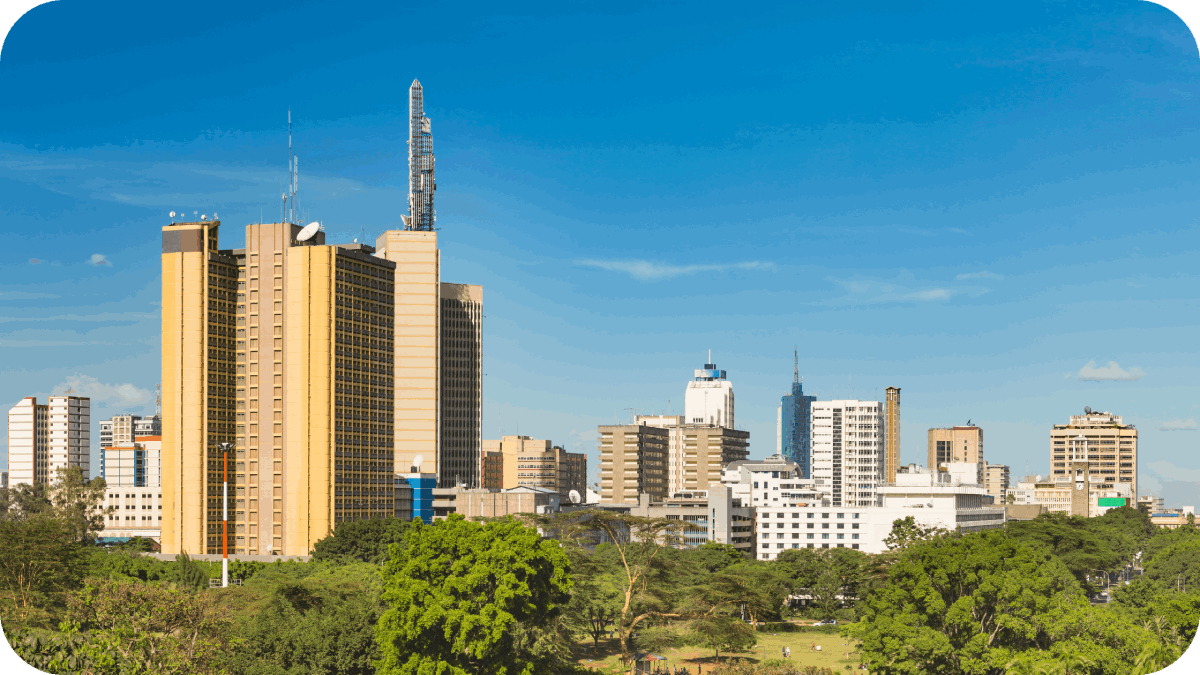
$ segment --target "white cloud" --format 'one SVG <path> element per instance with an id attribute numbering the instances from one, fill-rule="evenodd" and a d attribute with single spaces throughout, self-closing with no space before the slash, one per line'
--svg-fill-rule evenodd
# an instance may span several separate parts
<path id="1" fill-rule="evenodd" d="M 30 258 L 29 261 L 30 264 L 40 264 L 42 261 L 40 259 L 34 258 Z"/>
<path id="2" fill-rule="evenodd" d="M 1164 460 L 1153 462 L 1148 462 L 1146 465 L 1154 474 L 1159 480 L 1166 479 L 1174 481 L 1179 481 L 1200 482 L 1200 469 L 1193 469 L 1176 466 L 1169 462 Z M 1139 483 L 1142 482 L 1141 476 L 1139 476 Z"/>
<path id="3" fill-rule="evenodd" d="M 636 279 L 644 281 L 664 279 L 682 275 L 704 272 L 723 272 L 733 270 L 774 270 L 775 263 L 755 261 L 739 263 L 721 264 L 674 265 L 641 260 L 598 260 L 590 259 L 577 261 L 578 265 L 609 271 L 626 273 Z"/>
<path id="4" fill-rule="evenodd" d="M 99 402 L 108 403 L 115 406 L 123 406 L 143 404 L 153 402 L 155 398 L 154 393 L 147 389 L 142 389 L 130 383 L 118 384 L 107 384 L 99 382 L 96 378 L 87 375 L 75 374 L 52 389 L 54 395 L 61 395 L 71 389 L 75 395 L 91 398 L 94 403 Z"/>
<path id="5" fill-rule="evenodd" d="M 1181 419 L 1174 419 L 1165 421 L 1158 429 L 1162 431 L 1196 431 L 1198 428 L 1197 420 L 1190 418 L 1185 420 Z"/>
<path id="6" fill-rule="evenodd" d="M 908 294 L 906 297 L 914 299 L 928 301 L 949 299 L 953 293 L 951 290 L 942 288 L 936 288 L 932 289 L 928 289 Z"/>
<path id="7" fill-rule="evenodd" d="M 1095 361 L 1090 361 L 1081 368 L 1078 374 L 1078 380 L 1083 381 L 1135 381 L 1141 379 L 1145 373 L 1139 368 L 1132 368 L 1127 371 L 1122 369 L 1116 361 L 1109 361 L 1106 366 L 1097 369 Z"/>
<path id="8" fill-rule="evenodd" d="M 97 253 L 92 255 L 88 263 L 94 266 L 112 266 L 112 263 L 107 259 L 105 255 Z"/>
<path id="9" fill-rule="evenodd" d="M 980 272 L 966 273 L 958 274 L 956 277 L 957 280 L 984 278 L 998 280 L 1003 280 L 1005 276 L 987 271 L 982 271 Z"/>
<path id="10" fill-rule="evenodd" d="M 969 234 L 969 232 L 965 230 L 958 228 L 949 228 L 948 227 L 949 231 L 961 234 Z"/>

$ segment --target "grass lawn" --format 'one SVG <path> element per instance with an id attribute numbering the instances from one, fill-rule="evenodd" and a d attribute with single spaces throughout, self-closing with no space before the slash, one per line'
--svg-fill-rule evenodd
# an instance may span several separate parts
<path id="1" fill-rule="evenodd" d="M 814 632 L 772 634 L 761 630 L 758 635 L 758 646 L 752 652 L 728 654 L 721 652 L 722 663 L 728 659 L 745 660 L 754 663 L 782 658 L 781 649 L 787 645 L 792 651 L 790 661 L 798 666 L 811 665 L 830 668 L 838 673 L 848 672 L 844 669 L 848 664 L 856 675 L 860 675 L 867 672 L 857 669 L 861 661 L 856 642 L 838 635 L 821 634 Z M 668 658 L 667 662 L 659 662 L 666 666 L 686 666 L 692 674 L 697 672 L 697 666 L 704 666 L 706 670 L 717 662 L 712 651 L 696 647 L 687 647 L 680 649 L 673 649 L 655 653 Z M 582 665 L 598 669 L 606 668 L 619 663 L 619 640 L 601 639 L 599 646 L 599 655 L 586 654 L 583 649 L 591 646 L 591 641 L 580 642 L 576 654 L 585 654 L 578 661 Z M 814 643 L 822 648 L 820 652 L 809 650 Z"/>

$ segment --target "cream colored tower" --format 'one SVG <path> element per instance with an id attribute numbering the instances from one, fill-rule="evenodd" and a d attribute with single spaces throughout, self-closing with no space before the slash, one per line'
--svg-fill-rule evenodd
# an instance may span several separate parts
<path id="1" fill-rule="evenodd" d="M 230 251 L 218 251 L 219 220 L 172 224 L 163 228 L 162 251 L 162 354 L 163 418 L 162 448 L 163 512 L 162 552 L 217 553 L 221 547 L 219 522 L 221 485 L 219 443 L 234 443 L 235 385 L 235 324 L 237 265 Z"/>
<path id="2" fill-rule="evenodd" d="M 1124 425 L 1120 416 L 1085 408 L 1085 415 L 1071 415 L 1069 424 L 1053 426 L 1051 433 L 1051 478 L 1056 481 L 1073 481 L 1070 451 L 1072 440 L 1082 434 L 1087 442 L 1090 465 L 1087 469 L 1090 483 L 1101 489 L 1110 489 L 1119 484 L 1128 484 L 1133 495 L 1137 496 L 1138 482 L 1137 464 L 1138 460 L 1138 430 L 1132 425 Z"/>
<path id="3" fill-rule="evenodd" d="M 884 481 L 888 483 L 894 483 L 897 470 L 901 464 L 900 459 L 901 448 L 900 443 L 900 387 L 887 387 L 885 391 L 885 431 L 884 435 L 885 451 Z"/>
<path id="4" fill-rule="evenodd" d="M 440 424 L 440 363 L 439 358 L 440 328 L 440 256 L 437 245 L 437 233 L 432 231 L 389 230 L 376 239 L 376 255 L 396 264 L 394 305 L 395 345 L 394 379 L 396 383 L 394 405 L 395 472 L 412 473 L 416 457 L 421 457 L 420 473 L 440 473 L 438 439 Z"/>

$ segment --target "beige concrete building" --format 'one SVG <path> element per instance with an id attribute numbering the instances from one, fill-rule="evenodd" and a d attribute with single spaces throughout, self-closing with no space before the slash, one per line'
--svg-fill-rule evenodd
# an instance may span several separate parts
<path id="1" fill-rule="evenodd" d="M 895 477 L 901 465 L 900 428 L 900 387 L 887 387 L 885 391 L 885 412 L 884 423 L 885 427 L 884 440 L 884 482 L 891 483 L 895 482 Z"/>
<path id="2" fill-rule="evenodd" d="M 71 395 L 69 389 L 67 394 L 48 397 L 47 412 L 47 451 L 49 479 L 53 481 L 59 469 L 77 467 L 81 469 L 85 479 L 90 478 L 90 398 Z"/>
<path id="3" fill-rule="evenodd" d="M 490 451 L 486 450 L 488 443 L 494 443 L 498 449 L 500 441 L 482 441 L 485 449 L 482 454 L 482 476 L 481 481 L 482 487 L 492 489 L 503 489 L 504 470 L 503 455 L 498 450 Z"/>
<path id="4" fill-rule="evenodd" d="M 935 470 L 942 465 L 954 462 L 962 462 L 979 465 L 980 469 L 977 484 L 984 485 L 983 468 L 985 464 L 982 428 L 972 425 L 928 429 L 927 444 L 927 465 L 931 470 Z"/>
<path id="5" fill-rule="evenodd" d="M 485 458 L 491 455 L 493 471 L 489 471 L 487 478 L 492 484 L 484 487 L 494 487 L 507 490 L 523 487 L 550 490 L 567 500 L 572 489 L 577 491 L 582 498 L 586 491 L 586 476 L 587 472 L 586 453 L 571 453 L 547 440 L 513 435 L 503 437 L 499 440 L 483 440 Z"/>
<path id="6" fill-rule="evenodd" d="M 1010 484 L 1010 467 L 1006 465 L 990 464 L 986 464 L 984 468 L 984 486 L 988 494 L 996 498 L 996 502 L 1000 503 L 1006 495 Z"/>
<path id="7" fill-rule="evenodd" d="M 542 488 L 526 487 L 518 487 L 504 490 L 459 488 L 440 488 L 435 491 L 435 520 L 444 519 L 452 513 L 456 513 L 468 519 L 485 518 L 501 518 L 509 515 L 557 512 L 563 499 L 559 493 Z"/>
<path id="8" fill-rule="evenodd" d="M 667 429 L 669 433 L 667 459 L 667 494 L 705 490 L 721 482 L 722 470 L 728 463 L 748 458 L 749 432 L 706 424 L 684 424 L 685 415 L 657 415 L 653 416 L 636 416 L 635 423 Z"/>
<path id="9" fill-rule="evenodd" d="M 637 503 L 640 493 L 649 493 L 654 500 L 664 500 L 668 495 L 667 456 L 670 433 L 667 429 L 641 424 L 623 425 L 599 425 L 600 481 L 600 503 Z"/>
<path id="10" fill-rule="evenodd" d="M 1007 490 L 1005 502 L 1010 494 L 1015 505 L 1033 505 L 1044 507 L 1047 512 L 1054 512 L 1085 517 L 1094 517 L 1102 515 L 1112 508 L 1117 508 L 1134 503 L 1128 485 L 1119 484 L 1106 488 L 1094 483 L 1087 484 L 1086 489 L 1081 489 L 1075 484 L 1065 481 L 1042 480 L 1033 482 L 1021 482 Z"/>
<path id="11" fill-rule="evenodd" d="M 481 412 L 482 390 L 482 287 L 477 285 L 440 283 L 440 391 L 439 482 L 446 486 L 461 484 L 477 487 L 482 485 L 482 427 Z"/>
<path id="12" fill-rule="evenodd" d="M 375 257 L 368 245 L 325 246 L 323 232 L 305 242 L 296 241 L 299 225 L 283 223 L 248 225 L 245 250 L 221 250 L 218 246 L 219 221 L 174 224 L 163 228 L 163 392 L 162 435 L 163 553 L 220 553 L 222 443 L 231 445 L 230 553 L 306 555 L 315 541 L 327 535 L 339 521 L 393 514 L 393 381 L 394 263 Z"/>
<path id="13" fill-rule="evenodd" d="M 1123 425 L 1121 417 L 1105 412 L 1092 411 L 1088 407 L 1083 415 L 1072 415 L 1068 424 L 1054 426 L 1051 432 L 1051 477 L 1056 480 L 1068 480 L 1071 474 L 1069 463 L 1073 439 L 1082 436 L 1086 442 L 1086 457 L 1076 456 L 1075 461 L 1088 461 L 1087 471 L 1091 482 L 1101 489 L 1110 489 L 1117 484 L 1128 484 L 1133 495 L 1137 496 L 1138 430 L 1132 425 Z"/>
<path id="14" fill-rule="evenodd" d="M 121 538 L 142 537 L 161 542 L 161 529 L 163 521 L 162 498 L 162 488 L 156 486 L 152 487 L 116 486 L 110 484 L 104 500 L 104 509 L 113 509 L 106 517 L 105 525 L 99 536 L 103 538 Z"/>
<path id="15" fill-rule="evenodd" d="M 419 473 L 441 473 L 438 442 L 441 369 L 439 358 L 441 315 L 440 288 L 440 255 L 435 231 L 389 230 L 376 239 L 376 255 L 396 264 L 393 307 L 395 328 L 393 378 L 397 385 L 394 390 L 394 440 L 395 471 L 402 474 L 418 472 L 416 458 L 421 458 Z"/>

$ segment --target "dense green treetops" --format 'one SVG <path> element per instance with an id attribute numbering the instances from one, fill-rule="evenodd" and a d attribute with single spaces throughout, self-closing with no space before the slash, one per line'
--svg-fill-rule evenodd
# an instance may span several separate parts
<path id="1" fill-rule="evenodd" d="M 434 526 L 412 524 L 404 546 L 392 544 L 384 569 L 386 609 L 378 623 L 377 634 L 381 655 L 378 673 L 463 675 L 479 673 L 502 675 L 531 675 L 538 672 L 537 660 L 514 644 L 519 636 L 549 623 L 568 601 L 572 584 L 567 556 L 558 542 L 541 538 L 537 532 L 512 519 L 481 524 L 454 516 Z"/>

